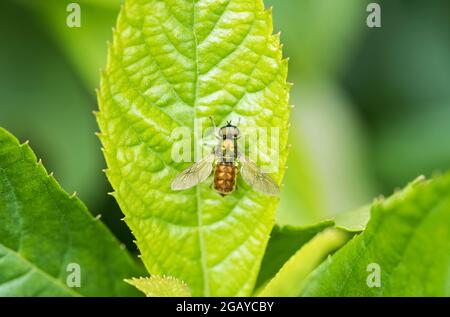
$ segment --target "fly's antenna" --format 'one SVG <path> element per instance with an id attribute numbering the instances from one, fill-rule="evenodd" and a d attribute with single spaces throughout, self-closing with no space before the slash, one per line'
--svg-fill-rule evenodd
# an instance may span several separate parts
<path id="1" fill-rule="evenodd" d="M 227 119 L 227 126 L 231 126 L 231 120 L 228 121 Z"/>
<path id="2" fill-rule="evenodd" d="M 210 119 L 213 127 L 213 132 L 216 138 L 219 139 L 220 139 L 219 132 L 219 131 L 216 126 L 215 123 L 213 116 L 209 116 Z"/>
<path id="3" fill-rule="evenodd" d="M 209 118 L 211 121 L 212 125 L 214 129 L 215 132 L 216 128 L 215 122 L 213 116 L 209 116 Z"/>

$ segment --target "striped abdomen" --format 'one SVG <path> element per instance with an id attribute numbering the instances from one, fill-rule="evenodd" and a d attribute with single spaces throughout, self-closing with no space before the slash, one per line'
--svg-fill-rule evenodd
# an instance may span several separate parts
<path id="1" fill-rule="evenodd" d="M 229 194 L 234 191 L 236 182 L 237 168 L 233 162 L 219 162 L 216 166 L 214 174 L 214 189 L 218 192 L 223 196 Z"/>

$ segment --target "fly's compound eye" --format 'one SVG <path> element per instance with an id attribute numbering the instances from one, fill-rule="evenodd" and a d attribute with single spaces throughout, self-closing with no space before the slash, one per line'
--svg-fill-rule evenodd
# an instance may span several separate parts
<path id="1" fill-rule="evenodd" d="M 234 128 L 233 135 L 234 138 L 239 138 L 240 136 L 240 132 L 238 128 Z"/>
<path id="2" fill-rule="evenodd" d="M 220 128 L 218 133 L 219 137 L 223 138 L 224 140 L 226 137 L 227 133 L 226 128 Z"/>

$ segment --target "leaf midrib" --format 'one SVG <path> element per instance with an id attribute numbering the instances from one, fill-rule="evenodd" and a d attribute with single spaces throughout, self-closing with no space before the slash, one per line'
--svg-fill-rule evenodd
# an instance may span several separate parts
<path id="1" fill-rule="evenodd" d="M 51 282 L 60 288 L 70 293 L 74 296 L 80 297 L 84 295 L 81 294 L 72 289 L 66 286 L 58 279 L 43 270 L 27 259 L 23 257 L 23 255 L 8 247 L 3 244 L 0 244 L 0 247 L 4 248 L 7 252 L 11 254 L 31 268 L 31 270 L 35 270 L 38 273 L 42 275 Z"/>
<path id="2" fill-rule="evenodd" d="M 203 278 L 203 296 L 209 296 L 210 294 L 208 272 L 206 253 L 205 242 L 203 234 L 203 215 L 202 208 L 200 202 L 200 193 L 199 186 L 196 186 L 196 195 L 197 217 L 198 227 L 199 243 L 201 258 L 201 263 Z M 194 39 L 195 49 L 194 55 L 195 71 L 196 78 L 195 79 L 195 90 L 193 103 L 194 117 L 194 132 L 195 130 L 195 120 L 197 117 L 197 103 L 199 91 L 198 87 L 199 85 L 199 79 L 198 50 L 198 42 L 196 33 L 195 29 L 196 19 L 196 1 L 192 0 L 193 6 L 193 17 L 192 30 Z"/>
<path id="3" fill-rule="evenodd" d="M 34 270 L 55 284 L 62 289 L 71 293 L 75 296 L 82 296 L 81 294 L 68 287 L 63 284 L 60 280 L 46 272 L 22 256 L 19 252 L 8 247 L 2 243 L 0 243 L 0 247 L 2 247 L 8 252 L 13 255 L 32 269 L 29 271 Z M 17 209 L 22 209 L 21 205 L 18 201 L 17 196 L 9 179 L 4 168 L 0 168 L 0 172 L 2 172 L 8 184 L 11 188 L 10 189 L 15 198 L 15 202 L 17 206 Z M 21 160 L 25 161 L 25 159 L 23 151 L 20 151 L 21 155 Z M 19 248 L 22 243 L 22 235 L 20 235 Z M 19 215 L 20 222 L 22 227 L 22 217 Z M 49 189 L 46 187 L 47 191 Z"/>

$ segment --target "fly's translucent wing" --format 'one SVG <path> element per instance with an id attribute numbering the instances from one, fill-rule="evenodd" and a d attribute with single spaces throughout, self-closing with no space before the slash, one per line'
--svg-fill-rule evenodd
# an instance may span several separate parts
<path id="1" fill-rule="evenodd" d="M 257 191 L 268 195 L 275 196 L 279 195 L 280 190 L 278 186 L 272 178 L 266 174 L 262 172 L 258 166 L 254 163 L 246 159 L 244 155 L 239 154 L 239 161 L 242 166 L 240 171 L 243 178 L 249 185 Z"/>
<path id="2" fill-rule="evenodd" d="M 203 181 L 211 174 L 213 166 L 212 166 L 215 156 L 213 153 L 211 153 L 182 172 L 176 176 L 171 185 L 172 190 L 181 190 L 190 188 L 198 184 Z"/>

